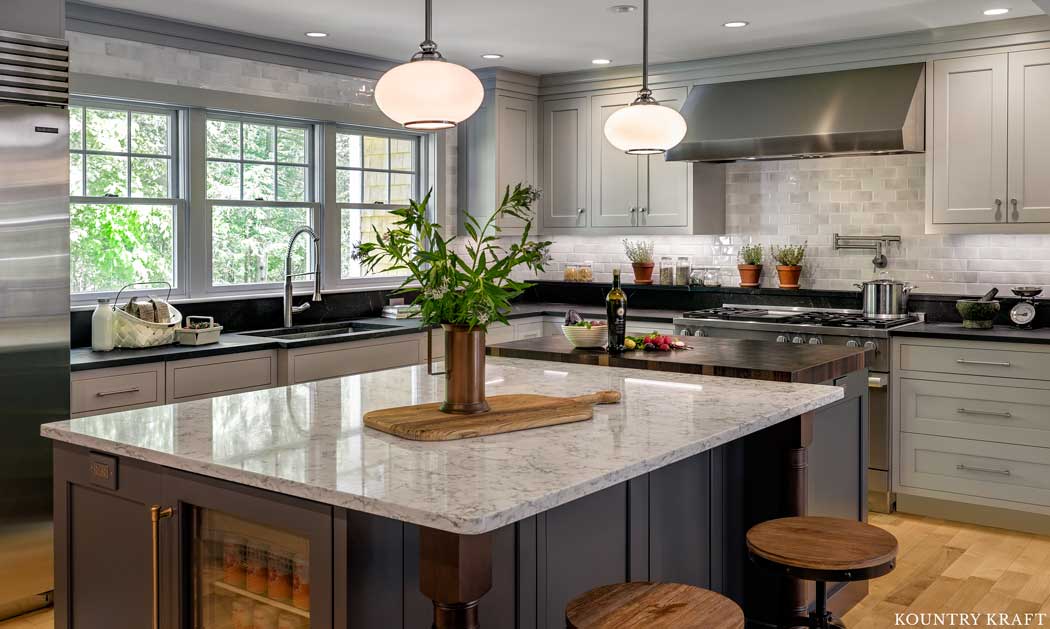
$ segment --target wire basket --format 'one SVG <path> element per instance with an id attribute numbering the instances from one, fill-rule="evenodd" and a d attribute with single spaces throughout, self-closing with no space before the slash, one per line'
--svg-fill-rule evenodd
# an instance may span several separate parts
<path id="1" fill-rule="evenodd" d="M 182 321 L 182 313 L 169 304 L 169 321 L 165 323 L 158 323 L 145 321 L 125 312 L 126 306 L 114 305 L 113 332 L 114 347 L 125 348 L 143 348 L 154 347 L 172 344 L 175 340 L 175 329 Z M 120 294 L 128 287 L 138 285 L 168 284 L 168 291 L 165 301 L 170 300 L 171 284 L 165 281 L 159 282 L 138 282 L 125 285 L 118 293 L 113 304 L 119 303 Z"/>

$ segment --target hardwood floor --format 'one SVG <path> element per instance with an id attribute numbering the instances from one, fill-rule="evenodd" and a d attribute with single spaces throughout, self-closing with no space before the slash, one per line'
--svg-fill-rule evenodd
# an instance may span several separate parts
<path id="1" fill-rule="evenodd" d="M 900 514 L 887 515 L 872 514 L 869 521 L 896 535 L 900 545 L 898 564 L 893 572 L 871 582 L 870 594 L 844 617 L 849 629 L 883 629 L 896 626 L 895 617 L 897 612 L 955 612 L 1050 613 L 1050 538 L 1028 534 Z M 1050 625 L 1050 614 L 1045 623 Z"/>
<path id="2" fill-rule="evenodd" d="M 896 535 L 900 545 L 898 564 L 894 572 L 871 582 L 870 594 L 844 617 L 849 629 L 888 629 L 895 626 L 895 613 L 900 612 L 996 612 L 1012 613 L 1041 612 L 1048 614 L 1045 626 L 1050 626 L 1050 538 L 1022 533 L 901 514 L 886 515 L 872 514 L 869 521 Z M 0 629 L 53 629 L 53 613 L 48 610 L 0 623 Z"/>

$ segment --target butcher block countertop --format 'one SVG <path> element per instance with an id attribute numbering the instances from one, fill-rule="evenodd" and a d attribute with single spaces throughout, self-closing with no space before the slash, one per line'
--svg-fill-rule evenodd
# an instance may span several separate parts
<path id="1" fill-rule="evenodd" d="M 629 351 L 613 356 L 602 349 L 575 349 L 564 336 L 558 335 L 515 341 L 488 347 L 488 353 L 493 356 L 530 359 L 605 366 L 799 383 L 821 383 L 864 368 L 866 364 L 866 353 L 863 349 L 832 345 L 780 344 L 762 340 L 703 338 L 686 338 L 690 349 L 667 352 L 651 351 Z"/>

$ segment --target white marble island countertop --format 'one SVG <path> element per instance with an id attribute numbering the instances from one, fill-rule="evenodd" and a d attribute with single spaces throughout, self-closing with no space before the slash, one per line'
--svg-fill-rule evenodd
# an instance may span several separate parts
<path id="1" fill-rule="evenodd" d="M 488 358 L 487 394 L 530 393 L 570 396 L 605 389 L 621 390 L 623 398 L 620 404 L 596 406 L 593 421 L 450 442 L 412 442 L 363 427 L 362 413 L 374 409 L 439 401 L 443 393 L 443 376 L 428 376 L 422 365 L 305 384 L 46 424 L 40 433 L 51 439 L 219 479 L 462 534 L 486 533 L 844 398 L 840 387 L 738 379 L 504 358 Z"/>

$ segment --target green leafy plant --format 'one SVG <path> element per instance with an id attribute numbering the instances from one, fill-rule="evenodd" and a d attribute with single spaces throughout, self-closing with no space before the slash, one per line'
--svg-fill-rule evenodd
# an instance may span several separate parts
<path id="1" fill-rule="evenodd" d="M 781 247 L 774 245 L 770 247 L 772 257 L 782 266 L 799 266 L 804 258 L 808 241 L 800 245 L 788 245 Z"/>
<path id="2" fill-rule="evenodd" d="M 632 264 L 644 264 L 653 262 L 653 258 L 655 243 L 652 241 L 632 241 L 628 239 L 623 240 L 626 255 Z"/>
<path id="3" fill-rule="evenodd" d="M 511 278 L 512 271 L 520 265 L 534 271 L 542 271 L 550 241 L 529 241 L 533 215 L 530 208 L 539 197 L 539 190 L 519 184 L 512 190 L 508 187 L 498 208 L 482 223 L 472 215 L 464 214 L 464 229 L 470 237 L 463 247 L 465 255 L 457 254 L 458 238 L 445 239 L 441 234 L 441 226 L 429 220 L 427 210 L 430 192 L 420 201 L 410 201 L 409 207 L 392 211 L 397 219 L 385 234 L 374 228 L 375 242 L 356 243 L 353 255 L 368 271 L 378 267 L 388 271 L 399 270 L 408 275 L 397 292 L 419 292 L 412 304 L 419 306 L 421 318 L 426 325 L 454 324 L 483 328 L 493 322 L 506 323 L 512 300 L 532 284 Z M 525 222 L 522 236 L 507 247 L 501 244 L 499 221 L 505 217 L 513 217 Z"/>
<path id="4" fill-rule="evenodd" d="M 763 247 L 759 244 L 748 244 L 742 246 L 739 252 L 738 256 L 741 263 L 747 265 L 761 265 L 763 260 Z"/>

